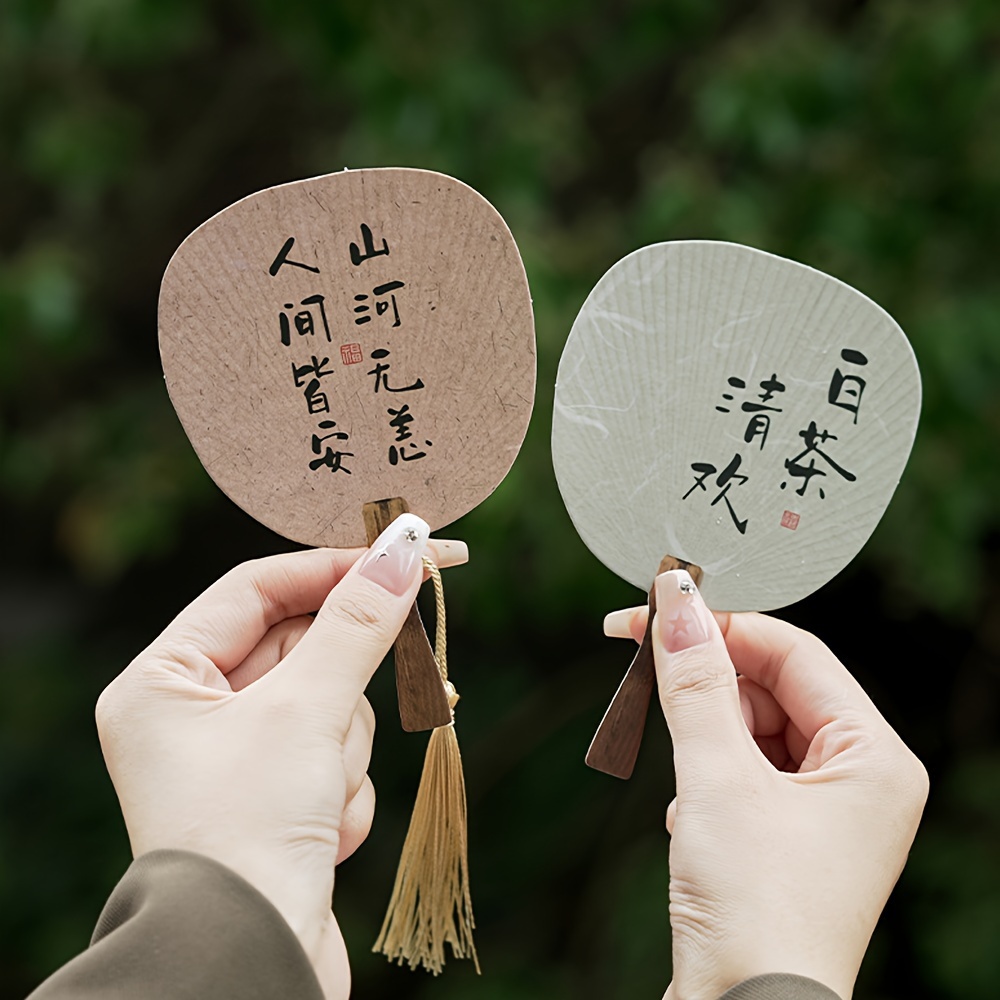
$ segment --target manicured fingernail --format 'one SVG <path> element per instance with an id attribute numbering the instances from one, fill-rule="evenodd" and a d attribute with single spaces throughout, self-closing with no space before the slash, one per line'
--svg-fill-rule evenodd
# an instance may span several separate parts
<path id="1" fill-rule="evenodd" d="M 467 544 L 463 541 L 457 540 L 433 538 L 429 542 L 429 548 L 436 564 L 440 569 L 464 564 L 469 561 L 469 552 Z"/>
<path id="2" fill-rule="evenodd" d="M 603 626 L 604 634 L 609 637 L 626 638 L 631 638 L 631 623 L 637 611 L 637 608 L 625 608 L 610 613 L 605 617 Z"/>
<path id="3" fill-rule="evenodd" d="M 672 570 L 657 577 L 655 582 L 656 614 L 661 641 L 668 652 L 678 652 L 707 642 L 711 634 L 711 615 L 691 576 L 685 570 Z"/>
<path id="4" fill-rule="evenodd" d="M 401 596 L 409 589 L 426 547 L 429 535 L 429 525 L 416 515 L 407 513 L 399 515 L 378 537 L 363 560 L 359 571 L 360 575 L 372 581 L 396 596 Z"/>

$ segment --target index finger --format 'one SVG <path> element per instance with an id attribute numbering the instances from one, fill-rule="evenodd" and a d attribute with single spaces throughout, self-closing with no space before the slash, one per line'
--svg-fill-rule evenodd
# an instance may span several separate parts
<path id="1" fill-rule="evenodd" d="M 786 622 L 757 613 L 717 613 L 716 617 L 737 671 L 769 691 L 808 742 L 823 726 L 849 715 L 883 719 L 861 686 L 825 644 L 813 635 Z"/>
<path id="2" fill-rule="evenodd" d="M 276 555 L 246 562 L 229 571 L 180 612 L 150 648 L 163 644 L 191 648 L 210 659 L 221 672 L 227 673 L 243 662 L 272 626 L 286 619 L 313 612 L 322 605 L 328 593 L 366 550 L 314 549 Z"/>
<path id="3" fill-rule="evenodd" d="M 246 562 L 234 568 L 213 584 L 176 616 L 150 648 L 163 644 L 195 650 L 200 655 L 208 657 L 223 674 L 227 674 L 246 659 L 272 626 L 286 619 L 314 612 L 322 606 L 328 594 L 367 550 L 363 548 L 343 549 L 320 548 L 280 554 Z M 431 539 L 427 548 L 441 569 L 468 561 L 468 550 L 463 542 L 447 539 Z"/>

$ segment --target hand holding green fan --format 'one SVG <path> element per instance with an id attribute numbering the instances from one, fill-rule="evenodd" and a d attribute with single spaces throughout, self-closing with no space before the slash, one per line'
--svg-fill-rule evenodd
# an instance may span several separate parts
<path id="1" fill-rule="evenodd" d="M 919 415 L 920 380 L 913 352 L 898 325 L 875 303 L 846 284 L 801 264 L 736 244 L 696 241 L 658 244 L 638 250 L 613 266 L 590 294 L 574 324 L 559 365 L 552 433 L 553 463 L 564 502 L 585 544 L 614 572 L 648 592 L 658 571 L 687 567 L 715 610 L 771 610 L 804 598 L 832 578 L 857 554 L 885 511 L 910 453 Z M 621 778 L 631 775 L 654 680 L 648 634 L 595 736 L 586 762 Z"/>

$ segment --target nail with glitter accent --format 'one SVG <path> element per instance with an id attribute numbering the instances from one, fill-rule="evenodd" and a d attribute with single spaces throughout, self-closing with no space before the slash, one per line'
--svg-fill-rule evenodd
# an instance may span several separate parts
<path id="1" fill-rule="evenodd" d="M 416 515 L 407 513 L 399 515 L 378 537 L 363 560 L 359 570 L 360 575 L 372 581 L 396 596 L 402 596 L 409 589 L 426 547 L 429 535 L 429 525 Z"/>
<path id="2" fill-rule="evenodd" d="M 655 580 L 656 618 L 662 643 L 667 652 L 674 653 L 706 643 L 711 635 L 711 615 L 690 575 L 685 570 L 674 570 L 661 574 Z"/>

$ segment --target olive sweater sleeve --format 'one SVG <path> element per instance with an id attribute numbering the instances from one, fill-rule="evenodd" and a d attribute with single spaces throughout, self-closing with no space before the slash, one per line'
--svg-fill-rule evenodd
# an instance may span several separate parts
<path id="1" fill-rule="evenodd" d="M 777 973 L 753 977 L 733 987 L 722 996 L 719 1000 L 840 1000 L 839 995 L 829 988 L 811 979 L 797 975 Z"/>
<path id="2" fill-rule="evenodd" d="M 102 910 L 89 948 L 51 976 L 28 1000 L 203 1000 L 207 997 L 238 997 L 242 1000 L 324 1000 L 322 991 L 301 944 L 275 907 L 249 883 L 217 862 L 196 854 L 173 850 L 152 852 L 134 861 Z"/>
<path id="3" fill-rule="evenodd" d="M 156 851 L 136 859 L 115 889 L 101 913 L 89 948 L 51 976 L 28 999 L 34 1000 L 202 1000 L 206 997 L 238 997 L 242 1000 L 323 1000 L 322 990 L 298 940 L 274 906 L 250 884 L 217 862 L 191 852 Z M 811 979 L 786 973 L 754 977 L 728 990 L 719 1000 L 841 1000 L 833 991 Z"/>

